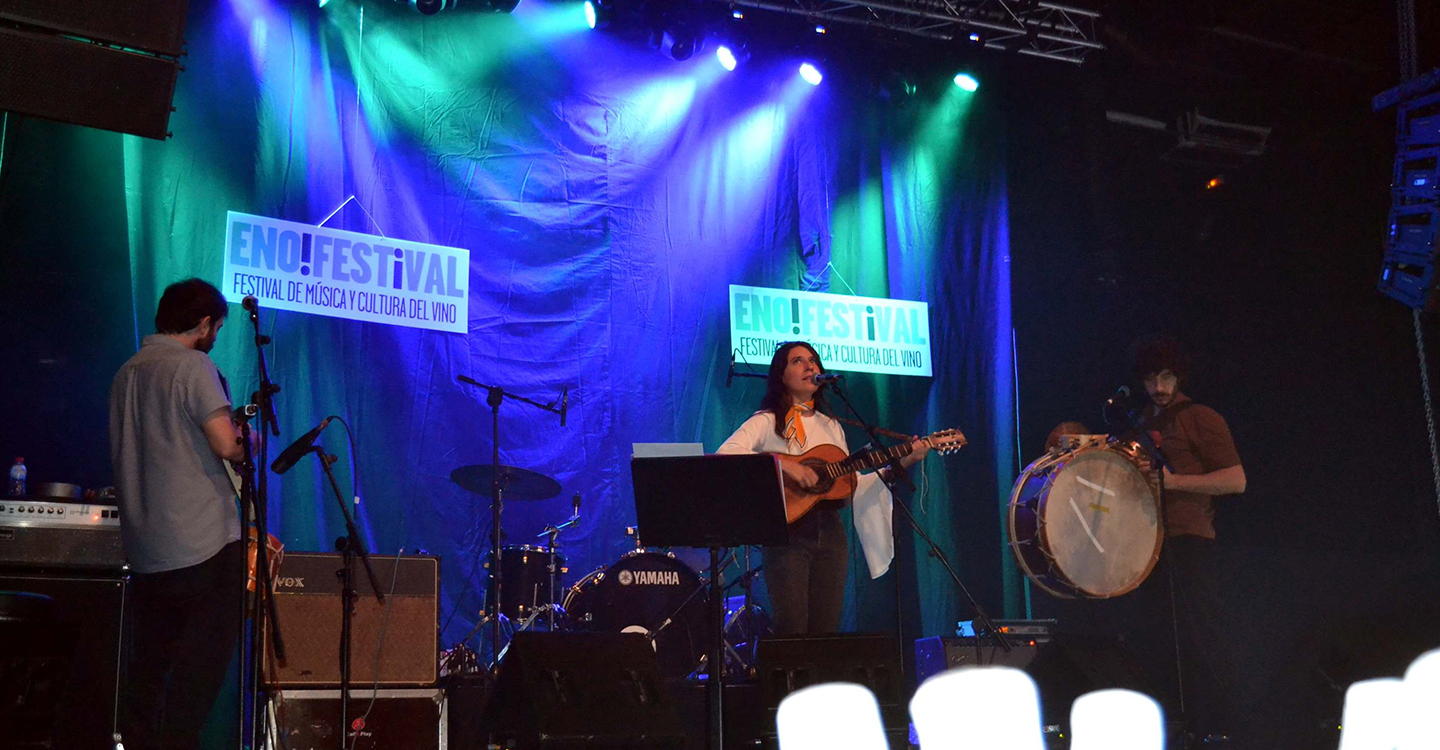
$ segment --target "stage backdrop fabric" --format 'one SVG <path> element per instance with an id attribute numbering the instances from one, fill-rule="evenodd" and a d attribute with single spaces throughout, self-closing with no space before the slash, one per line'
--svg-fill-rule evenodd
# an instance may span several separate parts
<path id="1" fill-rule="evenodd" d="M 283 431 L 270 456 L 327 415 L 342 415 L 354 433 L 353 457 L 338 423 L 324 433 L 349 499 L 352 481 L 365 542 L 376 556 L 423 550 L 443 556 L 442 638 L 452 644 L 477 621 L 489 502 L 450 483 L 452 468 L 491 460 L 491 420 L 483 392 L 455 381 L 461 374 L 546 403 L 569 387 L 569 423 L 520 403 L 506 401 L 499 419 L 501 460 L 555 477 L 564 491 L 551 501 L 507 503 L 503 525 L 508 544 L 536 543 L 543 526 L 565 519 L 574 492 L 583 498 L 583 521 L 562 538 L 572 581 L 632 548 L 622 530 L 635 522 L 628 466 L 633 442 L 696 441 L 712 451 L 759 403 L 763 381 L 743 379 L 728 388 L 728 283 L 920 300 L 930 304 L 934 378 L 855 375 L 847 381 L 860 409 L 883 425 L 914 433 L 959 426 L 972 443 L 956 457 L 927 459 L 912 500 L 917 517 L 995 613 L 1020 614 L 1021 588 L 1004 546 L 1000 510 L 1016 471 L 1003 129 L 982 96 L 964 94 L 940 77 L 911 96 L 837 73 L 813 88 L 794 75 L 797 60 L 773 57 L 726 75 L 707 52 L 680 63 L 633 42 L 584 30 L 578 6 L 523 1 L 513 16 L 457 12 L 423 18 L 392 2 L 271 3 L 257 0 L 193 2 L 170 141 L 160 142 L 59 126 L 100 151 L 85 199 L 113 210 L 128 245 L 135 342 L 151 330 L 156 300 L 167 283 L 195 275 L 219 284 L 227 210 L 316 224 L 353 195 L 329 226 L 470 250 L 468 332 L 455 334 L 267 310 L 262 313 Z M 283 477 L 271 476 L 272 531 L 292 550 L 328 549 L 344 527 L 319 467 L 309 458 Z M 905 532 L 896 565 L 913 636 L 951 633 L 956 619 L 971 616 L 940 567 Z M 878 631 L 894 623 L 894 573 L 871 583 L 854 540 L 846 627 Z M 255 358 L 243 312 L 236 306 L 213 354 L 241 401 L 256 387 Z"/>

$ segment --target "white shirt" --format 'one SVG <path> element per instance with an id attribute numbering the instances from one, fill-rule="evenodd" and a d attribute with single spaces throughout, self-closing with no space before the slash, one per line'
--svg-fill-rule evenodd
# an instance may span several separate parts
<path id="1" fill-rule="evenodd" d="M 848 455 L 849 451 L 844 431 L 840 423 L 831 417 L 815 412 L 801 417 L 807 439 L 803 445 L 775 434 L 775 417 L 770 411 L 753 413 L 718 449 L 717 454 L 768 453 L 798 455 L 822 444 L 835 445 Z M 872 579 L 877 578 L 887 572 L 894 555 L 892 529 L 892 500 L 888 488 L 873 474 L 863 474 L 857 477 L 857 486 L 852 501 L 853 521 Z"/>

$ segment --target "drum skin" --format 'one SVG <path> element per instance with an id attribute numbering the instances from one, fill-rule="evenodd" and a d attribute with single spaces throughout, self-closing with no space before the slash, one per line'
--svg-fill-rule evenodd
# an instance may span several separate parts
<path id="1" fill-rule="evenodd" d="M 1132 591 L 1144 581 L 1157 563 L 1164 537 L 1156 488 L 1142 469 L 1135 445 L 1113 441 L 1090 443 L 1068 451 L 1048 454 L 1026 467 L 1014 486 L 1008 508 L 1008 528 L 1011 548 L 1022 571 L 1044 591 L 1061 598 L 1112 598 Z"/>
<path id="2" fill-rule="evenodd" d="M 566 629 L 583 631 L 655 633 L 652 645 L 657 652 L 661 677 L 682 678 L 694 671 L 705 652 L 712 628 L 707 619 L 707 597 L 703 581 L 693 569 L 668 554 L 635 550 L 605 569 L 593 572 L 568 589 L 563 602 Z"/>

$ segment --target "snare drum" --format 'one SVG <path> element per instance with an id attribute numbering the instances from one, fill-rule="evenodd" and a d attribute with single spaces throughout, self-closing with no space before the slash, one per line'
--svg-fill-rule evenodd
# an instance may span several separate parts
<path id="1" fill-rule="evenodd" d="M 494 576 L 497 569 L 503 576 L 500 612 L 512 620 L 522 620 L 541 606 L 553 604 L 551 585 L 551 548 L 531 545 L 509 545 L 501 547 L 500 562 L 496 565 L 493 551 L 487 555 L 486 567 L 490 572 L 490 583 L 486 592 L 486 610 L 494 612 Z M 554 558 L 556 582 L 565 571 L 565 559 L 563 554 L 556 554 Z"/>
<path id="2" fill-rule="evenodd" d="M 682 678 L 694 670 L 705 651 L 713 629 L 707 619 L 707 597 L 703 581 L 695 571 L 669 554 L 636 550 L 607 568 L 596 570 L 568 589 L 563 602 L 566 628 L 570 630 L 655 634 L 651 645 L 657 652 L 661 677 Z"/>
<path id="3" fill-rule="evenodd" d="M 1008 508 L 1009 543 L 1021 569 L 1034 583 L 1047 592 L 1061 598 L 1110 598 L 1130 592 L 1142 583 L 1157 563 L 1164 537 L 1156 489 L 1141 467 L 1140 451 L 1134 443 L 1095 440 L 1079 442 L 1078 447 L 1046 455 L 1026 467 L 1014 486 Z"/>

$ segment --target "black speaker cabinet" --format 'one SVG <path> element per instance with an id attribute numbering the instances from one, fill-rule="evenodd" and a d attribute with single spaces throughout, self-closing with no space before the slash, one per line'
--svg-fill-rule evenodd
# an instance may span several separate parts
<path id="1" fill-rule="evenodd" d="M 644 635 L 619 633 L 521 633 L 516 634 L 502 663 L 494 695 L 489 702 L 486 721 L 493 742 L 522 750 L 611 750 L 648 749 L 681 750 L 686 738 L 672 697 L 660 679 L 655 652 Z"/>
<path id="2" fill-rule="evenodd" d="M 42 620 L 0 621 L 0 701 L 0 748 L 45 747 L 97 750 L 112 747 L 120 706 L 120 671 L 128 579 L 119 575 L 97 576 L 0 572 L 0 591 L 40 594 L 53 602 Z M 30 710 L 49 715 L 49 721 L 37 718 Z M 16 701 L 34 701 L 32 706 L 18 705 Z"/>
<path id="3" fill-rule="evenodd" d="M 1007 653 L 988 637 L 935 637 L 919 639 L 915 642 L 917 676 L 920 682 L 947 669 L 971 666 L 1007 666 L 1025 671 L 1036 683 L 1040 695 L 1042 721 L 1050 731 L 1068 729 L 1068 718 L 1073 701 L 1084 693 L 1107 688 L 1124 688 L 1155 696 L 1154 689 L 1133 658 L 1118 639 L 1091 638 L 1066 635 L 1057 637 L 1047 642 L 1037 642 L 1012 636 L 1010 642 L 1012 649 Z"/>
<path id="4" fill-rule="evenodd" d="M 774 638 L 762 640 L 759 645 L 758 670 L 764 704 L 767 710 L 767 737 L 775 736 L 775 715 L 780 702 L 791 692 L 811 685 L 829 682 L 849 682 L 864 685 L 873 692 L 879 704 L 883 723 L 892 748 L 906 748 L 908 739 L 908 697 L 899 652 L 899 642 L 894 636 L 879 634 L 836 634 L 834 635 Z"/>

